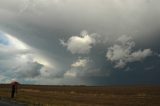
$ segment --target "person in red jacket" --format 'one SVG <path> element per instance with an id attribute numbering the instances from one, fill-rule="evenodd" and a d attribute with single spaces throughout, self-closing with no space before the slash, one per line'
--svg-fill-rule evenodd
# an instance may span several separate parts
<path id="1" fill-rule="evenodd" d="M 17 81 L 13 81 L 11 84 L 11 98 L 14 98 L 15 97 L 15 93 L 17 93 L 18 85 L 19 83 Z"/>

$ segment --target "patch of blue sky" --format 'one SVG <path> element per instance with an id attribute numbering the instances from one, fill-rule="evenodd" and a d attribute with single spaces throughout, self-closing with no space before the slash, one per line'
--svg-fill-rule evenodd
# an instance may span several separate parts
<path id="1" fill-rule="evenodd" d="M 0 32 L 0 44 L 3 45 L 7 45 L 5 46 L 9 45 L 9 41 L 7 37 L 6 37 L 4 33 Z"/>

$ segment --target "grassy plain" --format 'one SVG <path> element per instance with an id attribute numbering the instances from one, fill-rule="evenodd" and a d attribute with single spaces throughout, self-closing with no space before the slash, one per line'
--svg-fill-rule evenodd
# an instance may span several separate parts
<path id="1" fill-rule="evenodd" d="M 28 106 L 160 106 L 160 85 L 159 87 L 143 86 L 129 86 L 117 87 L 119 86 L 108 87 L 100 86 L 102 87 L 90 86 L 50 86 L 44 85 L 46 86 L 38 85 L 20 85 L 18 90 L 18 94 L 17 94 L 15 99 L 14 100 L 28 104 Z M 11 90 L 10 85 L 1 84 L 0 87 L 0 98 L 2 99 L 6 99 L 11 100 L 10 97 L 10 92 Z"/>

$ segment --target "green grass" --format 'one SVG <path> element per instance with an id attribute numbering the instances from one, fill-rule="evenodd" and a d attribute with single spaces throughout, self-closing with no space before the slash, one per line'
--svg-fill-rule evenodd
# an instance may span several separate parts
<path id="1" fill-rule="evenodd" d="M 18 90 L 18 94 L 17 94 L 15 99 L 17 102 L 21 102 L 26 103 L 30 106 L 160 106 L 160 87 L 97 87 L 77 86 L 46 86 L 24 85 L 20 85 Z M 0 85 L 0 97 L 3 98 L 10 100 L 10 86 L 8 85 Z"/>

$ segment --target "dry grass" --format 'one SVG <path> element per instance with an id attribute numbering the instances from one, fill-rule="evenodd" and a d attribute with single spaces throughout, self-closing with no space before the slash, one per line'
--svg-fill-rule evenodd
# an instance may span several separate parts
<path id="1" fill-rule="evenodd" d="M 23 102 L 28 104 L 30 106 L 160 106 L 160 87 L 95 87 L 75 86 L 44 86 L 24 85 L 20 85 L 18 93 L 16 96 L 15 100 L 19 102 Z M 10 86 L 8 85 L 0 85 L 0 96 L 3 98 L 10 98 Z"/>

